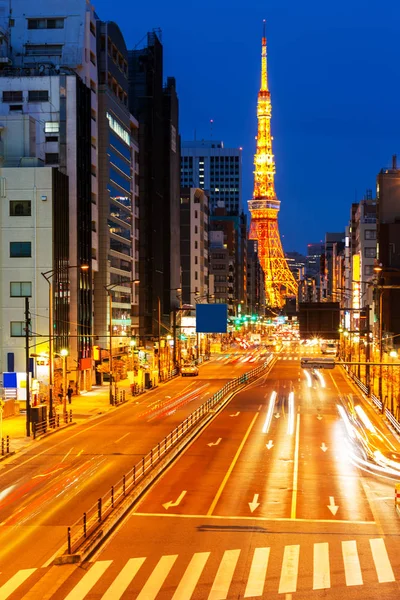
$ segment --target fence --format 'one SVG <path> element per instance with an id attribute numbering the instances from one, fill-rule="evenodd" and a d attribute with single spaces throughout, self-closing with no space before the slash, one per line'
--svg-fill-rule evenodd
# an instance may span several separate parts
<path id="1" fill-rule="evenodd" d="M 49 417 L 49 418 L 42 421 L 32 423 L 32 427 L 33 439 L 36 439 L 36 437 L 46 434 L 48 430 L 55 429 L 59 428 L 62 424 L 67 424 L 72 422 L 72 410 L 66 412 L 61 416 L 56 413 L 53 417 Z"/>
<path id="2" fill-rule="evenodd" d="M 232 391 L 249 383 L 260 375 L 267 368 L 273 357 L 272 353 L 263 364 L 249 372 L 229 382 L 192 413 L 176 428 L 172 431 L 132 468 L 130 472 L 126 474 L 102 497 L 98 499 L 96 503 L 82 517 L 67 529 L 67 554 L 72 555 L 83 545 L 88 538 L 99 530 L 102 524 L 116 509 L 120 508 L 125 498 L 131 493 L 131 504 L 151 482 L 151 480 L 145 481 L 145 476 L 149 474 L 157 464 L 160 465 L 162 458 L 174 448 L 179 452 L 185 444 L 180 445 L 189 432 L 193 432 L 195 425 L 204 425 L 207 421 L 207 416 L 211 419 L 216 410 L 223 406 L 222 400 Z"/>

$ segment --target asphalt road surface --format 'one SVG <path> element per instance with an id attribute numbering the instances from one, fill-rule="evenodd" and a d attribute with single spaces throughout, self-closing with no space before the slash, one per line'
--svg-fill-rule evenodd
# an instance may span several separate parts
<path id="1" fill-rule="evenodd" d="M 201 366 L 199 377 L 180 377 L 148 393 L 138 397 L 100 417 L 78 426 L 68 428 L 39 442 L 35 442 L 28 450 L 0 464 L 0 570 L 3 574 L 12 570 L 41 567 L 49 563 L 66 541 L 67 526 L 72 524 L 125 474 L 130 472 L 133 466 L 184 419 L 228 381 L 256 367 L 262 358 L 260 353 L 246 353 L 231 351 Z"/>
<path id="2" fill-rule="evenodd" d="M 368 407 L 340 368 L 307 377 L 301 368 L 298 351 L 286 348 L 278 357 L 270 373 L 238 393 L 225 408 L 144 496 L 134 512 L 123 522 L 103 547 L 87 564 L 31 569 L 25 560 L 25 568 L 8 569 L 0 574 L 0 598 L 35 598 L 61 600 L 134 598 L 138 600 L 214 600 L 248 598 L 322 599 L 329 598 L 398 600 L 400 596 L 400 522 L 394 508 L 394 478 L 382 471 L 379 476 L 371 471 L 363 449 L 343 412 L 344 405 L 363 417 L 373 435 L 375 447 L 384 453 L 388 447 L 394 456 L 400 445 L 376 413 Z"/>

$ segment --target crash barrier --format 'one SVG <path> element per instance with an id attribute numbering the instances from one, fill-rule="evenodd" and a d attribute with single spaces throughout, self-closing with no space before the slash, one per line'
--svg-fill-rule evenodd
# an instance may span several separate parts
<path id="1" fill-rule="evenodd" d="M 9 435 L 7 435 L 6 438 L 2 438 L 1 441 L 1 455 L 3 456 L 10 453 L 10 442 Z"/>
<path id="2" fill-rule="evenodd" d="M 124 506 L 124 499 L 130 494 L 130 506 L 158 475 L 165 466 L 161 462 L 168 452 L 172 460 L 188 442 L 186 438 L 196 434 L 212 415 L 224 405 L 224 398 L 228 399 L 232 391 L 250 383 L 262 373 L 268 366 L 273 358 L 272 353 L 262 365 L 229 382 L 192 413 L 149 452 L 103 496 L 77 521 L 67 529 L 67 547 L 64 554 L 72 555 L 78 551 L 90 537 L 97 533 L 104 534 L 102 530 L 105 520 L 114 513 L 121 515 L 130 507 Z M 171 451 L 175 448 L 176 452 Z"/>
<path id="3" fill-rule="evenodd" d="M 39 436 L 45 435 L 49 430 L 60 428 L 61 424 L 65 424 L 72 423 L 72 410 L 69 410 L 60 415 L 56 412 L 53 416 L 38 422 L 33 422 L 32 427 L 33 439 L 35 439 Z"/>
<path id="4" fill-rule="evenodd" d="M 370 397 L 372 401 L 380 412 L 383 412 L 385 416 L 388 420 L 397 433 L 400 434 L 400 424 L 399 422 L 388 408 L 383 406 L 382 400 L 371 392 Z M 368 389 L 366 385 L 351 372 L 347 365 L 344 367 L 351 378 L 362 391 L 368 396 Z"/>

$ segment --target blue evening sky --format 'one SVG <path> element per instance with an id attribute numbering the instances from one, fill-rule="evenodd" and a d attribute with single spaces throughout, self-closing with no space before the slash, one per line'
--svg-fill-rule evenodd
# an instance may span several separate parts
<path id="1" fill-rule="evenodd" d="M 243 198 L 245 206 L 252 193 L 252 176 L 256 129 L 256 104 L 259 85 L 262 20 L 267 19 L 269 85 L 272 96 L 272 120 L 273 146 L 276 162 L 276 191 L 281 202 L 280 229 L 285 249 L 305 252 L 307 243 L 322 240 L 326 231 L 343 231 L 349 218 L 351 202 L 361 199 L 367 187 L 375 190 L 376 173 L 391 163 L 391 156 L 399 150 L 399 99 L 400 95 L 399 46 L 400 1 L 392 0 L 338 0 L 329 2 L 318 0 L 272 0 L 268 2 L 257 0 L 152 0 L 148 2 L 95 0 L 95 7 L 100 19 L 117 21 L 129 48 L 133 48 L 152 29 L 161 27 L 164 50 L 164 76 L 176 76 L 180 105 L 180 131 L 183 139 L 193 139 L 195 129 L 198 139 L 210 137 L 210 119 L 214 119 L 212 137 L 223 140 L 226 146 L 243 147 Z"/>

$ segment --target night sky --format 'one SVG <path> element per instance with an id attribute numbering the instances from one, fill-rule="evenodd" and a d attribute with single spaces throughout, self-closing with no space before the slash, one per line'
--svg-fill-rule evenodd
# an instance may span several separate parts
<path id="1" fill-rule="evenodd" d="M 164 76 L 176 76 L 180 105 L 180 131 L 183 139 L 210 139 L 223 140 L 226 146 L 243 147 L 243 198 L 245 207 L 252 194 L 253 155 L 255 150 L 257 92 L 259 87 L 262 20 L 267 19 L 269 85 L 272 97 L 272 120 L 273 146 L 276 162 L 276 191 L 281 202 L 280 229 L 285 250 L 305 252 L 307 243 L 322 240 L 326 231 L 343 231 L 349 219 L 351 203 L 362 198 L 366 189 L 375 189 L 375 179 L 379 169 L 391 165 L 391 156 L 400 150 L 399 137 L 400 79 L 399 75 L 400 27 L 400 2 L 393 0 L 341 0 L 326 2 L 319 0 L 289 1 L 227 0 L 171 0 L 152 0 L 148 2 L 97 0 L 95 8 L 101 20 L 115 20 L 120 26 L 129 49 L 142 45 L 147 31 L 160 27 L 164 49 Z M 214 121 L 211 134 L 210 119 Z"/>

